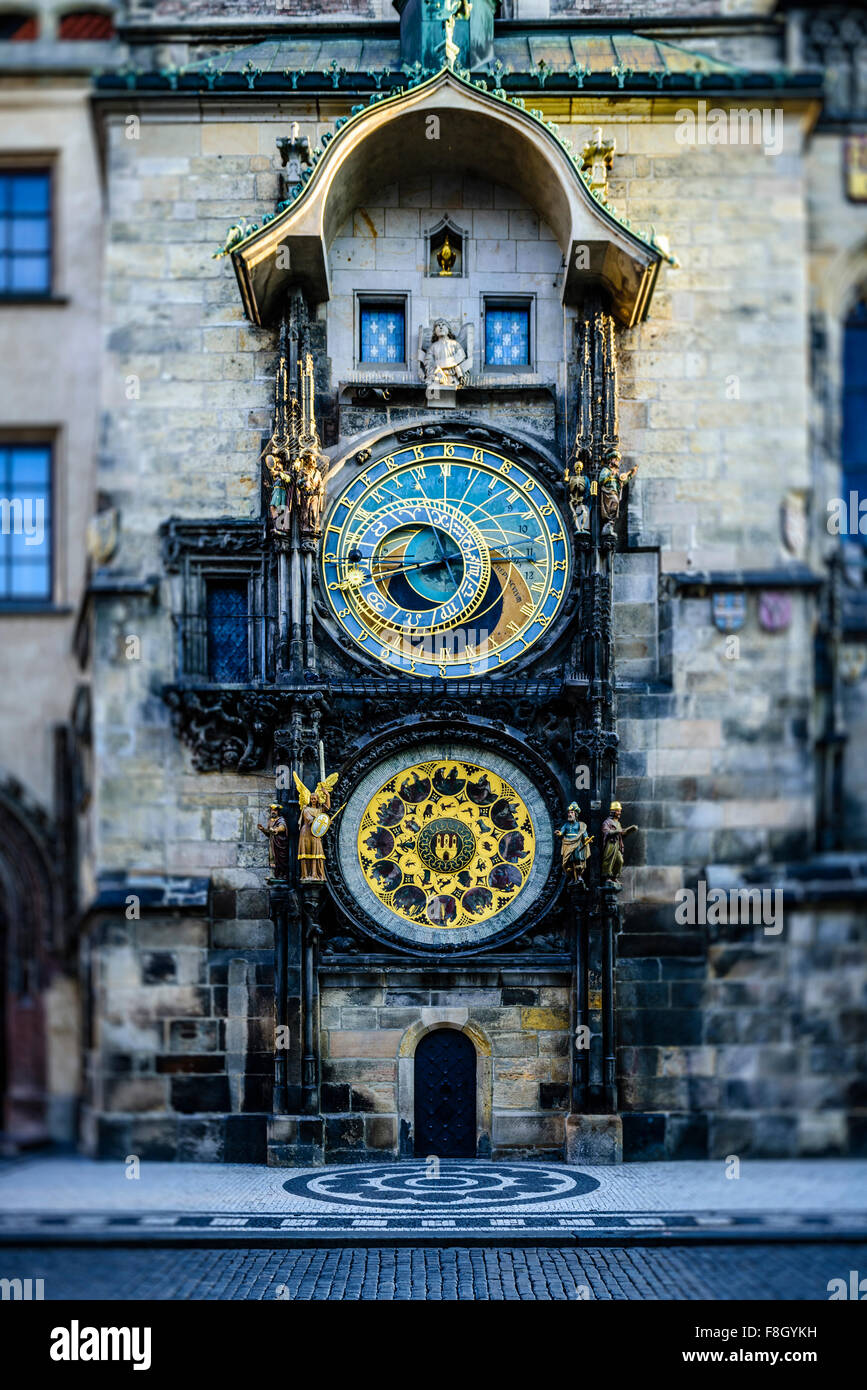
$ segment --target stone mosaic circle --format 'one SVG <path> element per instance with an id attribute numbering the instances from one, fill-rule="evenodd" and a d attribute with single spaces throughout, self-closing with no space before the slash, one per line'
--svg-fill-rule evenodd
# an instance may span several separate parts
<path id="1" fill-rule="evenodd" d="M 325 1202 L 403 1211 L 442 1209 L 478 1211 L 507 1204 L 529 1204 L 585 1195 L 599 1187 L 599 1181 L 579 1172 L 562 1167 L 521 1164 L 494 1164 L 429 1159 L 413 1164 L 402 1164 L 397 1168 L 379 1164 L 340 1169 L 291 1178 L 282 1185 L 291 1194 Z"/>

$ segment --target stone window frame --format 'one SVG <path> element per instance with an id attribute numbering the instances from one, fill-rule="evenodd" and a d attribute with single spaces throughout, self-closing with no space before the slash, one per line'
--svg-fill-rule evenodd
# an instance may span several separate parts
<path id="1" fill-rule="evenodd" d="M 178 631 L 178 677 L 218 687 L 222 683 L 212 680 L 209 673 L 208 642 L 209 637 L 207 603 L 209 581 L 241 576 L 247 580 L 248 606 L 248 675 L 244 685 L 266 682 L 269 668 L 269 648 L 272 644 L 268 630 L 267 595 L 267 581 L 263 556 L 259 562 L 248 559 L 189 559 L 184 586 L 185 602 L 183 614 L 201 624 L 201 633 L 194 632 L 191 639 L 186 639 L 182 631 Z M 190 649 L 201 658 L 189 672 L 185 669 L 184 656 Z"/>
<path id="2" fill-rule="evenodd" d="M 366 289 L 353 291 L 353 361 L 355 369 L 369 373 L 373 376 L 382 376 L 392 372 L 406 373 L 409 369 L 411 324 L 410 309 L 410 295 L 408 291 L 396 292 L 385 290 Z M 361 316 L 363 308 L 371 304 L 387 304 L 393 304 L 402 311 L 404 320 L 404 359 L 393 362 L 376 362 L 363 359 L 361 355 Z"/>
<path id="3" fill-rule="evenodd" d="M 47 209 L 44 219 L 48 228 L 48 247 L 45 257 L 47 264 L 47 283 L 45 288 L 36 290 L 6 291 L 0 289 L 0 306 L 6 305 L 11 307 L 33 304 L 55 304 L 66 302 L 57 292 L 58 262 L 58 165 L 56 154 L 49 152 L 28 152 L 4 153 L 0 158 L 0 172 L 5 176 L 13 176 L 17 174 L 39 174 L 45 177 L 48 186 Z"/>
<path id="4" fill-rule="evenodd" d="M 479 348 L 480 370 L 482 374 L 494 373 L 506 376 L 513 375 L 536 375 L 536 320 L 536 294 L 532 292 L 518 293 L 498 293 L 483 291 L 480 295 L 480 323 L 481 327 Z M 497 308 L 507 304 L 512 304 L 528 311 L 528 360 L 524 363 L 506 364 L 498 365 L 487 360 L 487 340 L 486 327 L 488 307 Z"/>
<path id="5" fill-rule="evenodd" d="M 224 522 L 171 519 L 161 528 L 166 570 L 175 577 L 172 596 L 176 680 L 181 684 L 224 688 L 209 678 L 207 656 L 207 581 L 239 575 L 248 577 L 249 611 L 255 620 L 250 626 L 250 653 L 249 676 L 244 686 L 269 684 L 274 678 L 277 637 L 276 612 L 271 557 L 266 544 L 263 526 L 255 521 L 241 525 Z"/>

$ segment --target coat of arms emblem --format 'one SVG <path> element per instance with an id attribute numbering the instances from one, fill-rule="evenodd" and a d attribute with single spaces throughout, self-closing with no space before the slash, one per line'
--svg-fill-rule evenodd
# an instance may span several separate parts
<path id="1" fill-rule="evenodd" d="M 786 630 L 790 625 L 792 614 L 792 604 L 791 595 L 784 593 L 767 591 L 760 594 L 758 606 L 758 618 L 761 628 L 768 632 L 777 632 Z"/>
<path id="2" fill-rule="evenodd" d="M 743 625 L 746 618 L 747 607 L 745 594 L 728 592 L 714 594 L 712 600 L 712 613 L 714 624 L 719 631 L 726 633 L 738 631 Z"/>

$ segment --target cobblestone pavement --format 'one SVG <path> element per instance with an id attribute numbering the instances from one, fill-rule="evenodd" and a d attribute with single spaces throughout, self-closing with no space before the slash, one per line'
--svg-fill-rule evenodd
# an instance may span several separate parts
<path id="1" fill-rule="evenodd" d="M 129 1243 L 158 1235 L 208 1237 L 212 1244 L 231 1243 L 227 1236 L 302 1243 L 314 1237 L 349 1235 L 387 1245 L 391 1233 L 442 1234 L 446 1241 L 473 1234 L 505 1240 L 507 1230 L 527 1240 L 595 1237 L 603 1245 L 617 1233 L 633 1238 L 642 1230 L 663 1240 L 671 1234 L 702 1240 L 713 1230 L 759 1240 L 784 1232 L 795 1239 L 867 1235 L 867 1162 L 846 1160 L 742 1161 L 736 1181 L 727 1162 L 646 1163 L 611 1167 L 578 1167 L 557 1163 L 424 1160 L 292 1170 L 245 1165 L 97 1162 L 78 1157 L 29 1157 L 0 1165 L 0 1239 L 19 1245 L 79 1237 Z"/>
<path id="2" fill-rule="evenodd" d="M 828 1300 L 828 1281 L 867 1267 L 867 1245 L 754 1245 L 746 1246 L 562 1249 L 377 1248 L 273 1250 L 114 1249 L 86 1252 L 79 1250 L 6 1249 L 0 1257 L 3 1277 L 44 1278 L 45 1300 L 105 1299 L 114 1300 L 504 1300 Z"/>

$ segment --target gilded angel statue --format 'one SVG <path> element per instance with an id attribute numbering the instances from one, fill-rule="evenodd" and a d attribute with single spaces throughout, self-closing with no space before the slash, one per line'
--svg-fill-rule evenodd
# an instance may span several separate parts
<path id="1" fill-rule="evenodd" d="M 312 793 L 302 782 L 297 773 L 292 772 L 300 803 L 298 855 L 301 881 L 325 882 L 325 859 L 321 837 L 326 833 L 332 818 L 327 813 L 330 809 L 332 791 L 338 779 L 338 772 L 321 778 Z"/>

